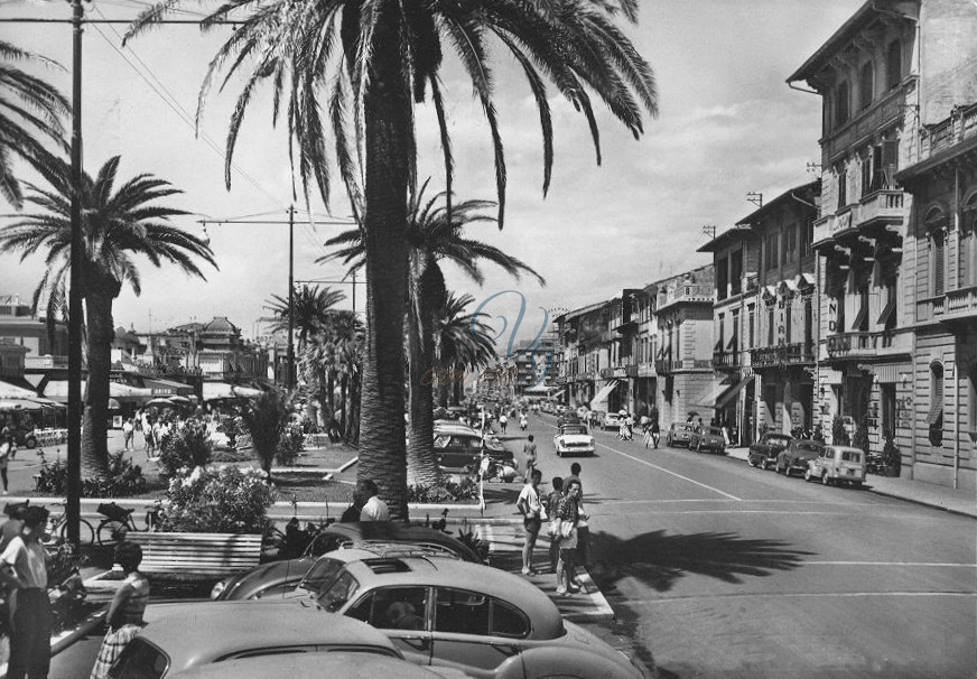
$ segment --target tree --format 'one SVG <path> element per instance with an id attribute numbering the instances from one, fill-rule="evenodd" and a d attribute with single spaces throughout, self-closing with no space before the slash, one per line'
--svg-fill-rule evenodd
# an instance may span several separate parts
<path id="1" fill-rule="evenodd" d="M 251 436 L 252 446 L 261 464 L 262 469 L 270 476 L 271 467 L 278 449 L 280 439 L 289 421 L 290 411 L 289 405 L 277 389 L 270 389 L 248 403 L 241 411 L 243 424 Z"/>
<path id="2" fill-rule="evenodd" d="M 141 291 L 141 278 L 134 256 L 142 255 L 158 268 L 165 262 L 175 264 L 186 273 L 204 278 L 195 261 L 198 257 L 216 268 L 212 251 L 202 240 L 170 224 L 170 218 L 187 214 L 185 210 L 154 204 L 157 200 L 183 192 L 166 181 L 147 173 L 135 176 L 116 189 L 115 185 L 120 156 L 115 156 L 104 164 L 95 178 L 83 173 L 80 191 L 85 251 L 81 274 L 87 329 L 88 378 L 85 402 L 82 456 L 86 472 L 100 477 L 107 469 L 106 423 L 109 394 L 111 343 L 114 339 L 113 302 L 126 282 L 138 296 Z M 28 192 L 24 202 L 40 211 L 18 215 L 16 221 L 0 230 L 0 250 L 22 251 L 22 260 L 32 253 L 45 250 L 48 269 L 38 286 L 38 290 L 57 289 L 69 278 L 71 230 L 71 170 L 67 163 L 57 158 L 52 171 L 43 173 L 52 187 L 48 190 L 25 182 Z"/>
<path id="3" fill-rule="evenodd" d="M 503 225 L 507 180 L 503 148 L 493 96 L 495 83 L 488 51 L 494 41 L 513 56 L 525 75 L 540 115 L 543 143 L 543 194 L 548 190 L 553 157 L 552 124 L 544 77 L 587 119 L 600 163 L 598 129 L 588 90 L 596 94 L 637 139 L 643 132 L 642 112 L 658 113 L 652 70 L 614 21 L 619 15 L 636 22 L 638 0 L 465 0 L 418 0 L 406 3 L 387 0 L 245 0 L 222 4 L 200 22 L 207 29 L 216 21 L 241 15 L 240 23 L 212 60 L 198 99 L 203 103 L 218 73 L 224 85 L 244 66 L 249 69 L 229 123 L 224 180 L 229 183 L 232 157 L 243 118 L 258 84 L 273 85 L 273 121 L 283 114 L 306 197 L 313 182 L 328 205 L 327 127 L 335 144 L 336 161 L 356 220 L 363 230 L 366 259 L 366 335 L 362 376 L 363 400 L 358 477 L 375 479 L 395 518 L 407 518 L 406 487 L 403 321 L 407 296 L 408 244 L 404 227 L 408 214 L 408 193 L 416 173 L 415 106 L 431 98 L 438 119 L 448 197 L 452 191 L 453 159 L 440 75 L 446 52 L 454 53 L 472 84 L 489 126 L 493 146 L 500 229 Z M 140 15 L 125 37 L 130 38 L 181 6 L 187 0 L 163 0 Z"/>
<path id="4" fill-rule="evenodd" d="M 498 358 L 493 345 L 486 339 L 494 336 L 494 330 L 481 319 L 485 313 L 473 314 L 466 313 L 467 307 L 475 301 L 473 296 L 466 294 L 459 297 L 449 292 L 442 307 L 437 335 L 437 348 L 435 356 L 435 363 L 440 374 L 450 376 L 447 380 L 439 380 L 440 393 L 439 400 L 440 405 L 447 406 L 449 388 L 454 387 L 455 400 L 463 384 L 462 380 L 457 379 L 458 374 L 476 373 L 487 367 Z"/>
<path id="5" fill-rule="evenodd" d="M 306 284 L 294 289 L 293 297 L 293 318 L 294 328 L 297 334 L 298 348 L 301 354 L 310 337 L 324 328 L 329 322 L 331 312 L 334 306 L 345 299 L 345 294 L 341 291 Z M 272 332 L 287 331 L 289 324 L 289 306 L 288 299 L 274 294 L 265 306 L 274 314 L 275 321 L 271 328 Z"/>
<path id="6" fill-rule="evenodd" d="M 351 413 L 359 410 L 359 395 L 358 388 L 362 354 L 363 328 L 354 312 L 345 310 L 331 310 L 327 316 L 327 320 L 309 340 L 299 358 L 300 373 L 308 386 L 318 392 L 318 399 L 322 408 L 327 412 L 331 421 L 338 410 L 341 414 L 338 420 L 345 441 L 357 443 L 358 429 L 351 425 Z M 340 398 L 338 408 L 335 397 L 337 383 L 339 387 Z M 326 421 L 327 429 L 332 422 Z"/>
<path id="7" fill-rule="evenodd" d="M 23 197 L 20 182 L 15 178 L 12 165 L 13 156 L 19 157 L 38 169 L 52 170 L 55 158 L 41 141 L 51 142 L 59 151 L 67 152 L 68 148 L 63 139 L 64 131 L 61 118 L 70 114 L 70 103 L 54 86 L 17 68 L 13 62 L 31 62 L 61 68 L 56 62 L 22 50 L 7 42 L 0 40 L 0 84 L 4 93 L 0 98 L 0 193 L 18 209 L 23 205 Z"/>
<path id="8" fill-rule="evenodd" d="M 433 379 L 437 338 L 447 296 L 440 261 L 446 260 L 458 265 L 473 280 L 480 285 L 484 282 L 479 260 L 486 260 L 499 266 L 517 279 L 525 272 L 535 277 L 541 285 L 546 281 L 527 264 L 491 245 L 465 237 L 465 227 L 478 222 L 493 223 L 496 219 L 482 212 L 497 205 L 492 201 L 469 200 L 455 206 L 449 214 L 447 195 L 442 192 L 427 200 L 424 196 L 429 180 L 417 191 L 412 192 L 407 228 L 407 238 L 410 246 L 407 317 L 410 429 L 407 460 L 417 482 L 426 485 L 436 483 L 441 475 L 433 445 Z M 326 246 L 344 246 L 318 261 L 340 259 L 350 266 L 351 273 L 364 266 L 364 248 L 361 230 L 353 229 L 327 241 Z"/>

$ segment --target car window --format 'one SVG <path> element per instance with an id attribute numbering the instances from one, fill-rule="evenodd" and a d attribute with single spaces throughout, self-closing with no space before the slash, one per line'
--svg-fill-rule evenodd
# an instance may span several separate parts
<path id="1" fill-rule="evenodd" d="M 346 611 L 346 615 L 366 622 L 379 629 L 392 629 L 421 630 L 425 629 L 425 618 L 428 588 L 424 587 L 413 586 L 381 588 L 370 592 Z"/>
<path id="2" fill-rule="evenodd" d="M 769 436 L 767 440 L 769 444 L 786 445 L 790 441 L 789 437 L 783 436 Z"/>
<path id="3" fill-rule="evenodd" d="M 844 461 L 857 463 L 861 462 L 861 453 L 854 451 L 842 451 L 842 460 Z"/>
<path id="4" fill-rule="evenodd" d="M 251 598 L 256 599 L 280 597 L 286 593 L 294 590 L 296 580 L 292 579 L 281 582 L 277 582 L 264 588 L 253 594 Z"/>
<path id="5" fill-rule="evenodd" d="M 446 435 L 440 435 L 435 437 L 434 442 L 434 447 L 441 449 L 446 448 L 449 444 L 451 440 L 451 437 Z"/>
<path id="6" fill-rule="evenodd" d="M 350 600 L 359 588 L 359 584 L 353 576 L 347 571 L 343 571 L 322 593 L 318 600 L 319 605 L 327 611 L 334 612 L 338 610 Z"/>
<path id="7" fill-rule="evenodd" d="M 486 635 L 490 634 L 490 602 L 489 597 L 478 593 L 450 588 L 437 588 L 435 617 L 434 626 L 435 631 L 463 634 Z"/>
<path id="8" fill-rule="evenodd" d="M 108 676 L 113 679 L 158 679 L 164 675 L 169 667 L 170 661 L 167 655 L 158 647 L 142 638 L 137 637 L 128 643 L 109 671 Z"/>
<path id="9" fill-rule="evenodd" d="M 529 624 L 527 616 L 513 606 L 496 599 L 492 599 L 491 622 L 491 628 L 492 634 L 497 636 L 526 637 L 529 632 Z"/>
<path id="10" fill-rule="evenodd" d="M 306 574 L 303 579 L 300 586 L 304 589 L 314 592 L 317 592 L 332 581 L 332 580 L 344 566 L 344 562 L 337 559 L 329 558 L 320 558 L 313 565 Z"/>

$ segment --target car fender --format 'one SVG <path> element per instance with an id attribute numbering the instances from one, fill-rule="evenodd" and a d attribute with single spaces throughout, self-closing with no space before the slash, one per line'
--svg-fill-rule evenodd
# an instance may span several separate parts
<path id="1" fill-rule="evenodd" d="M 612 658 L 605 654 L 563 645 L 534 647 L 509 658 L 498 667 L 495 673 L 496 679 L 521 679 L 525 677 L 541 677 L 553 675 L 572 677 L 601 677 L 601 679 L 642 679 L 645 675 L 622 654 L 617 658 Z"/>

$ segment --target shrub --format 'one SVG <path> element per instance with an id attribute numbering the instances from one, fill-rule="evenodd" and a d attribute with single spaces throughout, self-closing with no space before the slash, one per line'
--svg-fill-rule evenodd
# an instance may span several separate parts
<path id="1" fill-rule="evenodd" d="M 160 530 L 183 532 L 264 533 L 268 523 L 266 512 L 273 501 L 272 492 L 264 473 L 253 468 L 242 469 L 231 466 L 208 470 L 198 467 L 188 474 L 182 472 L 171 479 L 166 499 L 162 501 L 159 516 Z"/>
<path id="2" fill-rule="evenodd" d="M 851 445 L 862 450 L 867 456 L 870 451 L 870 445 L 868 428 L 865 422 L 861 421 L 855 430 Z"/>
<path id="3" fill-rule="evenodd" d="M 414 484 L 408 487 L 408 502 L 419 503 L 433 503 L 472 502 L 478 500 L 478 485 L 471 477 L 465 477 L 459 482 L 445 480 L 433 485 Z"/>
<path id="4" fill-rule="evenodd" d="M 837 445 L 850 445 L 850 439 L 841 416 L 837 415 L 834 418 L 832 425 L 832 444 Z"/>
<path id="5" fill-rule="evenodd" d="M 265 392 L 250 402 L 241 415 L 243 426 L 250 435 L 254 452 L 265 472 L 270 472 L 272 463 L 277 454 L 283 432 L 289 423 L 290 407 L 279 391 L 273 389 Z"/>
<path id="6" fill-rule="evenodd" d="M 109 473 L 105 478 L 91 478 L 82 480 L 82 495 L 89 497 L 126 497 L 142 494 L 146 489 L 147 483 L 140 466 L 136 465 L 121 452 L 109 455 L 108 465 Z M 48 462 L 43 454 L 38 452 L 41 465 L 36 486 L 37 491 L 54 495 L 65 495 L 67 491 L 67 462 L 59 458 L 52 462 Z"/>
<path id="7" fill-rule="evenodd" d="M 894 442 L 893 436 L 890 434 L 885 435 L 885 441 L 882 453 L 882 458 L 883 464 L 886 468 L 886 473 L 893 472 L 892 475 L 896 477 L 900 476 L 901 470 L 901 455 L 900 451 Z"/>
<path id="8" fill-rule="evenodd" d="M 299 453 L 304 449 L 304 434 L 301 425 L 293 423 L 286 426 L 280 436 L 275 457 L 276 462 L 282 466 L 291 466 L 297 458 Z"/>
<path id="9" fill-rule="evenodd" d="M 158 463 L 161 470 L 171 476 L 176 475 L 178 471 L 183 468 L 193 469 L 198 466 L 205 466 L 210 462 L 212 454 L 212 447 L 205 427 L 195 423 L 188 423 L 182 428 L 172 431 L 162 444 Z"/>

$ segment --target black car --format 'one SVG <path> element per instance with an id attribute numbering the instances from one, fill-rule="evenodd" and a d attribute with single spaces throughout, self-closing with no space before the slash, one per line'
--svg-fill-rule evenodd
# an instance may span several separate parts
<path id="1" fill-rule="evenodd" d="M 818 457 L 826 445 L 817 441 L 805 439 L 793 440 L 790 446 L 778 454 L 776 464 L 776 471 L 789 477 L 795 472 L 802 474 L 808 470 L 808 461 Z"/>
<path id="2" fill-rule="evenodd" d="M 464 470 L 478 467 L 480 461 L 482 445 L 482 437 L 476 432 L 466 427 L 446 425 L 435 429 L 434 442 L 434 451 L 440 466 L 446 470 Z M 513 453 L 489 437 L 486 441 L 486 450 L 496 464 L 512 464 L 513 458 Z"/>
<path id="3" fill-rule="evenodd" d="M 766 469 L 773 468 L 776 464 L 779 453 L 789 447 L 794 439 L 789 435 L 777 432 L 766 432 L 759 441 L 750 446 L 748 457 L 748 462 L 751 466 Z"/>

